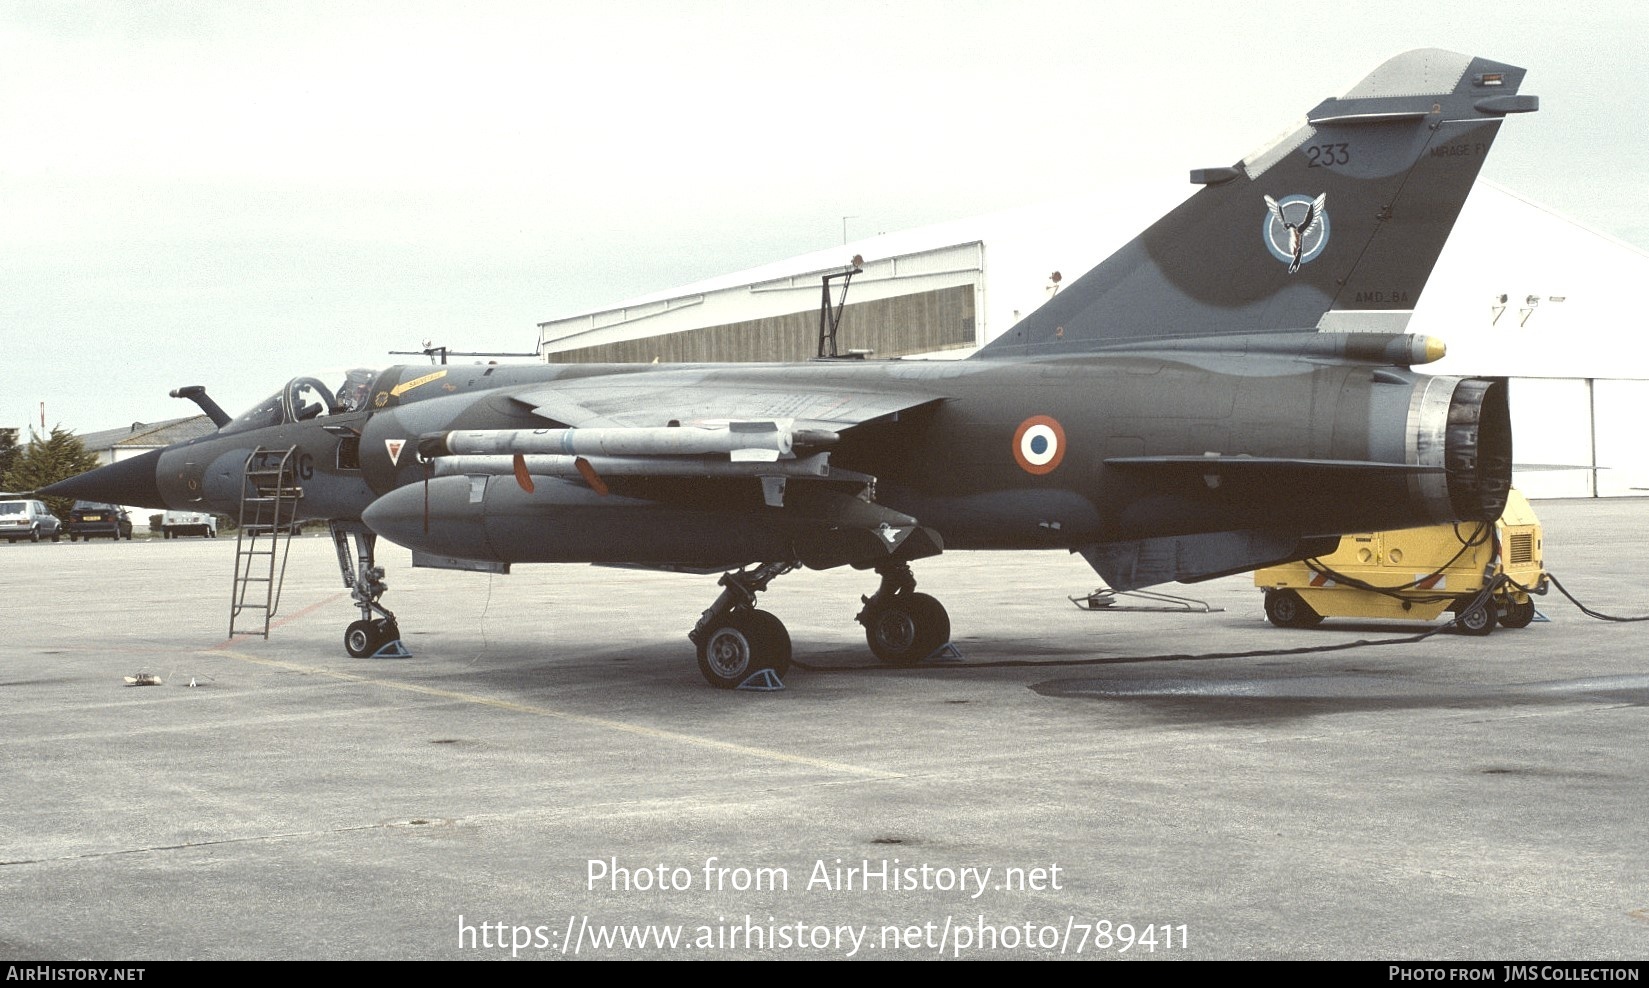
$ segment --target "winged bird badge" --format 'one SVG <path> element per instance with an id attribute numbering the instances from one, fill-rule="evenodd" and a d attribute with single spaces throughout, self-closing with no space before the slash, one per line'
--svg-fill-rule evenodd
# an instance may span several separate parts
<path id="1" fill-rule="evenodd" d="M 1280 202 L 1267 194 L 1264 199 L 1269 212 L 1264 233 L 1265 243 L 1273 255 L 1289 265 L 1288 272 L 1294 275 L 1302 265 L 1314 259 L 1326 246 L 1329 228 L 1325 192 L 1310 200 L 1302 195 L 1287 196 Z"/>

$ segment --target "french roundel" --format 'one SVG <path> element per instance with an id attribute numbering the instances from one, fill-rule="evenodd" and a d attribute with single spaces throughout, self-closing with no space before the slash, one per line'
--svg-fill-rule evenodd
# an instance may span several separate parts
<path id="1" fill-rule="evenodd" d="M 1027 419 L 1018 427 L 1013 440 L 1013 453 L 1020 467 L 1032 475 L 1042 475 L 1053 471 L 1062 461 L 1065 451 L 1065 433 L 1059 422 L 1051 417 L 1038 415 Z"/>

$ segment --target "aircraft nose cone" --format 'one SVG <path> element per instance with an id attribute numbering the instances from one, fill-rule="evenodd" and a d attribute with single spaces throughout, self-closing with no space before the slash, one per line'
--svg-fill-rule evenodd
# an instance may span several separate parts
<path id="1" fill-rule="evenodd" d="M 165 510 L 168 506 L 158 490 L 156 473 L 163 450 L 153 450 L 143 454 L 89 471 L 42 488 L 38 493 L 44 496 L 67 498 Z"/>

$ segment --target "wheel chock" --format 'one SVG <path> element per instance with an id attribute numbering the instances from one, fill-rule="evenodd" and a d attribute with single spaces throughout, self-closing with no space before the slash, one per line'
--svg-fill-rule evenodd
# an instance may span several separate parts
<path id="1" fill-rule="evenodd" d="M 959 663 L 964 661 L 964 656 L 953 642 L 947 642 L 922 661 L 926 663 Z"/>
<path id="2" fill-rule="evenodd" d="M 399 638 L 386 643 L 373 653 L 369 658 L 409 658 L 412 654 Z"/>
<path id="3" fill-rule="evenodd" d="M 785 686 L 775 671 L 769 668 L 764 668 L 754 673 L 738 685 L 735 689 L 743 691 L 772 692 L 785 690 Z"/>
<path id="4" fill-rule="evenodd" d="M 1549 618 L 1536 608 L 1531 623 L 1551 623 L 1551 619 Z"/>

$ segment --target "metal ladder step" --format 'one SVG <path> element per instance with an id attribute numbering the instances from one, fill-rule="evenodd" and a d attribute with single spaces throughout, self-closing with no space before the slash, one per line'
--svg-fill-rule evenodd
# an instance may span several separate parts
<path id="1" fill-rule="evenodd" d="M 304 495 L 295 473 L 295 446 L 285 450 L 257 448 L 248 456 L 244 467 L 229 626 L 229 635 L 257 633 L 267 638 L 271 621 L 278 609 L 291 535 L 296 523 L 297 505 Z M 242 620 L 237 628 L 237 618 L 252 618 L 247 612 L 261 612 L 262 621 Z M 278 465 L 271 467 L 266 465 L 278 455 Z M 256 586 L 262 584 L 262 593 L 253 592 Z"/>

